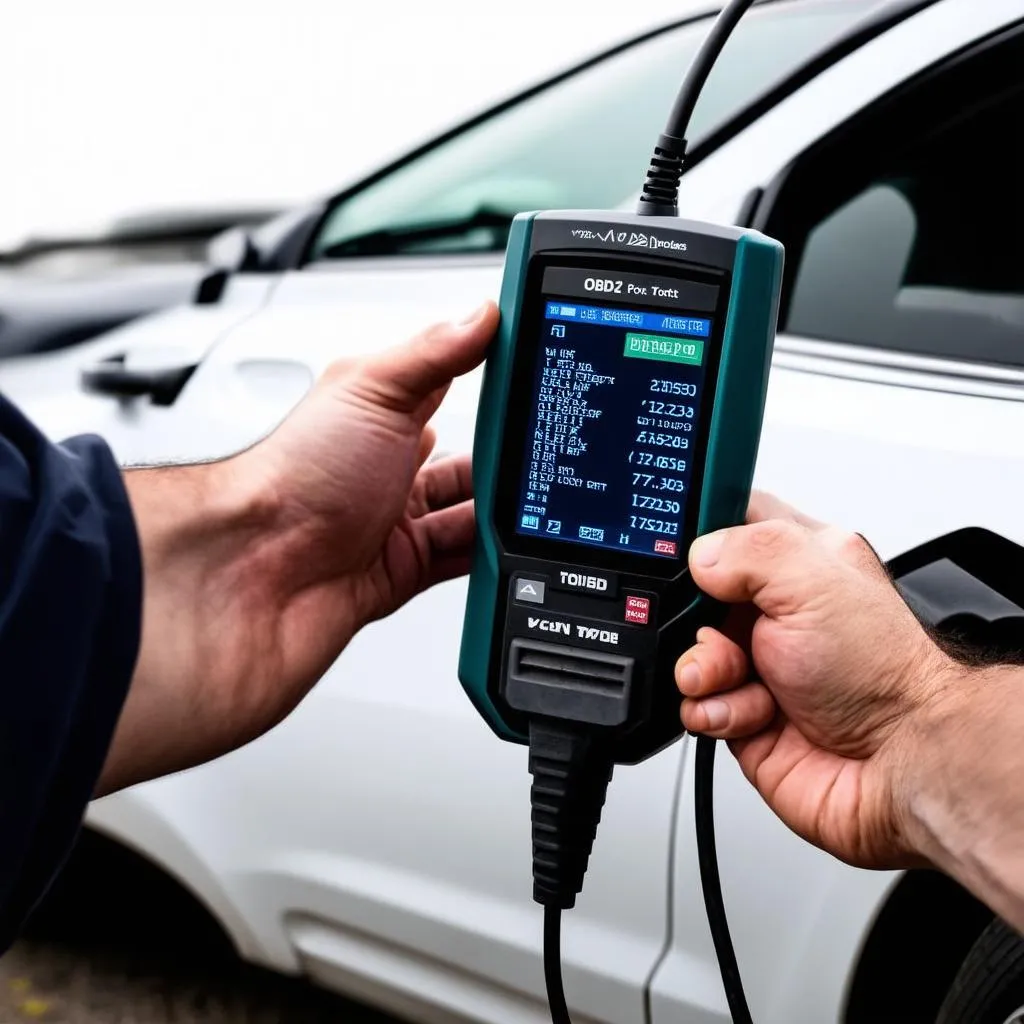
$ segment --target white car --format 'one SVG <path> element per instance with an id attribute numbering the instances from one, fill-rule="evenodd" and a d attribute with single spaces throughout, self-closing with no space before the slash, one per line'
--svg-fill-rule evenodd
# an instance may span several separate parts
<path id="1" fill-rule="evenodd" d="M 754 224 L 787 246 L 786 284 L 756 482 L 816 515 L 863 531 L 886 559 L 960 527 L 981 526 L 1024 543 L 1024 205 L 1024 0 L 958 0 L 880 4 L 864 0 L 778 0 L 751 10 L 729 44 L 698 108 L 692 161 L 681 185 L 680 210 L 690 218 Z M 212 764 L 93 804 L 88 825 L 149 858 L 201 901 L 244 958 L 316 981 L 418 1021 L 542 1022 L 547 1018 L 540 953 L 541 909 L 532 902 L 527 750 L 498 742 L 472 708 L 455 679 L 465 583 L 441 586 L 360 634 L 304 704 L 269 736 Z M 88 430 L 103 433 L 125 463 L 210 459 L 236 451 L 271 431 L 331 359 L 386 345 L 497 294 L 506 217 L 524 207 L 632 207 L 649 153 L 687 64 L 710 23 L 702 18 L 631 44 L 502 107 L 278 230 L 277 250 L 237 256 L 237 273 L 213 275 L 206 302 L 152 316 L 73 351 L 0 367 L 0 385 L 55 437 Z M 938 873 L 870 873 L 846 867 L 797 840 L 774 818 L 723 754 L 716 784 L 718 843 L 727 908 L 752 1010 L 759 1024 L 931 1022 L 963 957 L 990 915 Z M 616 770 L 581 900 L 564 922 L 565 988 L 576 1019 L 619 1024 L 724 1024 L 728 1017 L 701 901 L 693 833 L 692 744 L 686 738 L 641 765 Z M 435 420 L 443 450 L 470 448 L 480 379 L 476 373 L 455 387 Z M 81 369 L 90 370 L 93 393 L 78 390 Z"/>

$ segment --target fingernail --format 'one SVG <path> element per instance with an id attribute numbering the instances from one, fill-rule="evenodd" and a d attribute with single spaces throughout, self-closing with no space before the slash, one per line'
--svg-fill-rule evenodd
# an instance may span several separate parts
<path id="1" fill-rule="evenodd" d="M 720 531 L 696 539 L 691 546 L 689 557 L 691 564 L 701 567 L 707 568 L 716 564 L 719 559 L 725 538 L 724 532 Z"/>
<path id="2" fill-rule="evenodd" d="M 698 694 L 701 680 L 701 671 L 699 665 L 693 661 L 687 663 L 680 669 L 677 682 L 679 688 L 684 694 L 692 696 Z"/>
<path id="3" fill-rule="evenodd" d="M 724 701 L 717 699 L 709 699 L 700 705 L 704 712 L 709 730 L 716 731 L 725 727 L 728 723 L 730 715 L 728 706 Z"/>
<path id="4" fill-rule="evenodd" d="M 470 314 L 459 322 L 459 326 L 467 326 L 479 320 L 483 315 L 488 306 L 488 302 L 485 302 L 479 306 Z"/>

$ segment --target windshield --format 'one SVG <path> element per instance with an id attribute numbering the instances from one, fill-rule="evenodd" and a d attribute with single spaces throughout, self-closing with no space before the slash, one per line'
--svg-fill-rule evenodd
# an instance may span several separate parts
<path id="1" fill-rule="evenodd" d="M 313 246 L 314 259 L 392 253 L 501 251 L 505 246 L 509 220 L 519 211 L 558 208 L 616 208 L 640 189 L 652 149 L 688 67 L 712 22 L 705 18 L 633 46 L 470 128 L 340 203 L 328 216 Z M 712 72 L 694 113 L 689 138 L 699 139 L 862 16 L 878 0 L 806 0 L 800 3 L 780 3 L 751 11 L 738 26 Z"/>

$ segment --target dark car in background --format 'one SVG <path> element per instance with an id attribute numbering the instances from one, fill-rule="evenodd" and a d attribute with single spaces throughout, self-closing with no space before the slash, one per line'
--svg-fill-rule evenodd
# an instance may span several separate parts
<path id="1" fill-rule="evenodd" d="M 103 232 L 82 236 L 33 238 L 0 253 L 0 359 L 51 351 L 80 343 L 140 316 L 193 299 L 200 281 L 211 240 L 235 227 L 253 228 L 272 218 L 279 210 L 263 207 L 160 211 L 119 219 Z"/>

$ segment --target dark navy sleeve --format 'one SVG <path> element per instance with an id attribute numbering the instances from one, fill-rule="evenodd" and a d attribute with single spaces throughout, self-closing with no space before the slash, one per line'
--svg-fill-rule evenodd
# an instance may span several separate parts
<path id="1" fill-rule="evenodd" d="M 98 778 L 131 679 L 140 641 L 142 594 L 141 559 L 135 525 L 119 468 L 108 448 L 96 437 L 79 437 L 58 445 L 52 444 L 9 402 L 0 396 L 0 953 L 9 946 L 28 914 L 45 891 L 69 851 Z"/>

